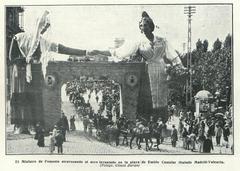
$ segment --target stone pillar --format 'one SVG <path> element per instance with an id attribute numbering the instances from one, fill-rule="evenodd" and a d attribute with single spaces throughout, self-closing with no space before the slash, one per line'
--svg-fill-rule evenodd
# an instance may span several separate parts
<path id="1" fill-rule="evenodd" d="M 48 74 L 45 78 L 42 92 L 43 96 L 43 107 L 44 119 L 45 127 L 47 131 L 51 129 L 52 129 L 59 119 L 61 114 L 61 83 L 58 82 L 56 75 L 52 74 Z"/>

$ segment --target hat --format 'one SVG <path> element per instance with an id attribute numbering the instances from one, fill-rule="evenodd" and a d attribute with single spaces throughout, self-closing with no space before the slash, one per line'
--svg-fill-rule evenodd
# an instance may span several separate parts
<path id="1" fill-rule="evenodd" d="M 144 19 L 146 19 L 148 24 L 149 24 L 149 26 L 151 30 L 151 32 L 153 32 L 155 27 L 155 26 L 152 19 L 150 17 L 146 11 L 143 11 L 142 14 L 142 18 L 140 22 L 139 23 L 139 28 L 140 26 L 140 25 Z"/>

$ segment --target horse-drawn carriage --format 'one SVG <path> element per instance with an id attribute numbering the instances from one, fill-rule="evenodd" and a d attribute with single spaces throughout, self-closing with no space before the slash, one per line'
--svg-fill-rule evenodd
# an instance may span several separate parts
<path id="1" fill-rule="evenodd" d="M 167 128 L 166 124 L 159 122 L 154 122 L 154 124 L 149 124 L 149 122 L 143 122 L 139 120 L 135 122 L 126 119 L 126 118 L 122 117 L 117 120 L 115 124 L 107 119 L 108 118 L 101 117 L 96 120 L 97 122 L 95 127 L 96 129 L 96 135 L 99 140 L 112 144 L 112 142 L 115 142 L 116 146 L 119 145 L 120 140 L 122 140 L 122 145 L 130 145 L 131 150 L 133 146 L 133 141 L 135 138 L 137 147 L 139 150 L 141 147 L 141 143 L 144 142 L 146 151 L 147 151 L 152 148 L 155 141 L 151 140 L 156 138 L 156 146 L 159 151 L 159 146 L 163 141 L 165 137 L 169 137 L 170 135 L 169 131 L 170 132 Z"/>

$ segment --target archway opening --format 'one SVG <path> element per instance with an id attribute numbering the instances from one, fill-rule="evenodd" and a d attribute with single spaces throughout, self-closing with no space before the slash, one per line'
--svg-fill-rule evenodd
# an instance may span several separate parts
<path id="1" fill-rule="evenodd" d="M 117 119 L 121 116 L 122 112 L 122 107 L 121 88 L 120 84 L 113 80 L 110 80 L 104 77 L 95 78 L 91 77 L 82 76 L 80 77 L 68 82 L 62 86 L 61 90 L 62 110 L 65 114 L 69 120 L 74 116 L 76 129 L 79 130 L 83 130 L 83 127 L 81 123 L 83 117 L 87 117 L 92 120 L 95 116 L 101 116 L 110 120 L 115 123 Z M 71 128 L 71 121 L 70 123 L 70 130 Z"/>

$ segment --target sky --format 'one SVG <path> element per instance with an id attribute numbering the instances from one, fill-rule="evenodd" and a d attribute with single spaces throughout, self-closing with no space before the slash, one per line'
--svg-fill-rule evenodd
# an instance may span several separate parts
<path id="1" fill-rule="evenodd" d="M 184 5 L 97 5 L 83 5 L 81 6 L 26 6 L 24 16 L 24 27 L 26 31 L 30 31 L 36 20 L 36 18 L 42 14 L 44 10 L 48 10 L 50 13 L 51 29 L 51 40 L 53 41 L 70 47 L 84 49 L 98 49 L 103 50 L 113 46 L 113 42 L 114 38 L 136 39 L 141 34 L 138 25 L 141 18 L 141 12 L 145 9 L 159 29 L 155 29 L 154 34 L 167 39 L 171 47 L 183 53 L 183 43 L 187 44 L 187 17 L 184 13 Z M 196 14 L 193 15 L 192 20 L 192 47 L 195 48 L 195 44 L 198 39 L 205 40 L 206 38 L 209 42 L 209 48 L 211 49 L 214 41 L 218 38 L 223 42 L 228 33 L 232 34 L 232 6 L 228 5 L 196 5 Z"/>

